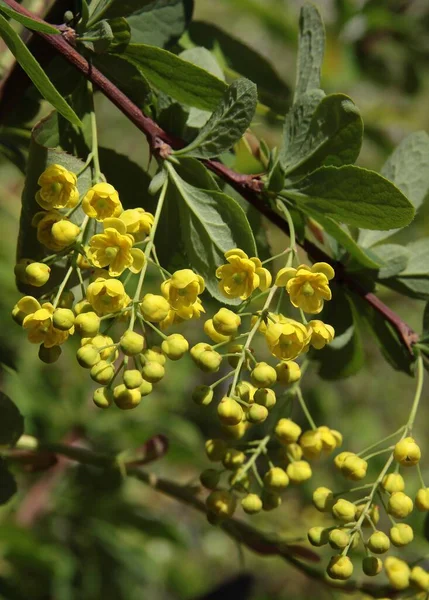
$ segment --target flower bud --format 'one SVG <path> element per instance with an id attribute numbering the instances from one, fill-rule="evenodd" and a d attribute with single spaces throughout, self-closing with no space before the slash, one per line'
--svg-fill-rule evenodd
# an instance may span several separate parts
<path id="1" fill-rule="evenodd" d="M 267 388 L 260 388 L 255 392 L 254 397 L 254 402 L 264 407 L 269 410 L 275 406 L 276 402 L 276 396 L 275 392 L 271 389 Z"/>
<path id="2" fill-rule="evenodd" d="M 254 400 L 253 387 L 249 382 L 245 381 L 240 381 L 235 388 L 235 395 L 245 402 L 249 404 L 253 403 Z"/>
<path id="3" fill-rule="evenodd" d="M 228 448 L 223 457 L 222 462 L 225 468 L 229 470 L 235 470 L 242 466 L 245 461 L 246 457 L 243 452 L 233 448 Z"/>
<path id="4" fill-rule="evenodd" d="M 100 408 L 108 408 L 111 404 L 113 400 L 113 394 L 111 390 L 105 387 L 100 387 L 95 390 L 93 394 L 93 400 L 96 406 Z"/>
<path id="5" fill-rule="evenodd" d="M 268 409 L 264 406 L 257 404 L 252 404 L 249 409 L 246 416 L 249 422 L 254 424 L 258 424 L 263 422 L 267 419 L 268 415 Z"/>
<path id="6" fill-rule="evenodd" d="M 34 262 L 32 259 L 24 258 L 23 258 L 18 261 L 14 267 L 14 273 L 17 280 L 18 281 L 24 283 L 28 283 L 28 280 L 26 274 L 26 267 Z"/>
<path id="7" fill-rule="evenodd" d="M 282 469 L 278 467 L 272 467 L 266 472 L 263 480 L 265 488 L 266 488 L 270 491 L 279 492 L 283 490 L 288 486 L 289 482 L 289 478 L 286 472 Z"/>
<path id="8" fill-rule="evenodd" d="M 51 364 L 57 361 L 61 355 L 62 351 L 60 346 L 56 345 L 49 348 L 45 347 L 44 344 L 40 344 L 38 356 L 41 361 L 47 364 Z"/>
<path id="9" fill-rule="evenodd" d="M 143 379 L 141 385 L 139 386 L 139 390 L 141 394 L 142 397 L 145 396 L 149 395 L 152 391 L 153 388 L 152 383 Z"/>
<path id="10" fill-rule="evenodd" d="M 74 293 L 70 290 L 64 290 L 61 295 L 59 301 L 57 305 L 60 308 L 67 308 L 72 309 L 75 298 Z"/>
<path id="11" fill-rule="evenodd" d="M 229 492 L 222 490 L 215 490 L 209 495 L 206 500 L 206 506 L 208 511 L 221 518 L 227 518 L 231 517 L 234 513 L 236 506 L 236 500 L 234 495 Z"/>
<path id="12" fill-rule="evenodd" d="M 278 451 L 281 452 L 281 456 L 283 459 L 291 462 L 301 460 L 303 456 L 302 448 L 296 443 L 290 443 L 283 446 Z"/>
<path id="13" fill-rule="evenodd" d="M 246 432 L 247 428 L 247 424 L 243 421 L 242 421 L 236 425 L 228 425 L 221 423 L 223 431 L 226 436 L 231 439 L 237 440 L 242 438 Z"/>
<path id="14" fill-rule="evenodd" d="M 421 457 L 421 452 L 420 448 L 412 437 L 407 437 L 397 443 L 394 448 L 394 459 L 398 462 L 403 466 L 412 466 L 416 465 L 419 461 Z"/>
<path id="15" fill-rule="evenodd" d="M 365 575 L 370 576 L 375 576 L 379 574 L 382 570 L 383 564 L 380 558 L 372 556 L 368 556 L 363 559 L 362 564 L 362 569 Z"/>
<path id="16" fill-rule="evenodd" d="M 153 348 L 149 348 L 145 349 L 141 355 L 140 353 L 139 359 L 142 366 L 144 365 L 146 361 L 152 362 L 156 362 L 165 367 L 166 362 L 166 358 L 160 347 L 156 346 L 151 347 Z"/>
<path id="17" fill-rule="evenodd" d="M 389 497 L 387 509 L 389 514 L 396 518 L 405 518 L 412 512 L 413 508 L 413 502 L 411 498 L 402 492 L 395 492 Z"/>
<path id="18" fill-rule="evenodd" d="M 354 520 L 356 512 L 356 506 L 352 503 L 344 499 L 340 499 L 335 502 L 332 508 L 332 513 L 334 517 L 343 522 L 346 523 Z"/>
<path id="19" fill-rule="evenodd" d="M 419 511 L 429 511 L 429 488 L 420 488 L 416 494 L 415 503 L 416 506 Z"/>
<path id="20" fill-rule="evenodd" d="M 251 493 L 245 496 L 241 501 L 241 505 L 243 510 L 248 514 L 255 514 L 261 511 L 263 504 L 261 498 L 257 494 Z"/>
<path id="21" fill-rule="evenodd" d="M 63 219 L 56 222 L 52 225 L 51 231 L 51 235 L 55 242 L 60 246 L 65 248 L 75 242 L 80 232 L 80 228 L 76 224 L 72 223 L 69 220 Z"/>
<path id="22" fill-rule="evenodd" d="M 218 371 L 222 360 L 222 356 L 217 352 L 210 347 L 210 350 L 206 350 L 201 353 L 198 358 L 198 365 L 201 370 L 205 372 L 213 373 Z"/>
<path id="23" fill-rule="evenodd" d="M 96 313 L 91 311 L 92 312 L 83 312 L 77 315 L 74 322 L 75 330 L 83 337 L 93 337 L 97 335 L 99 330 L 100 324 L 100 318 Z"/>
<path id="24" fill-rule="evenodd" d="M 129 389 L 134 389 L 139 388 L 143 381 L 141 373 L 136 369 L 129 369 L 124 372 L 123 379 L 125 386 Z"/>
<path id="25" fill-rule="evenodd" d="M 292 483 L 299 484 L 304 482 L 311 478 L 312 474 L 311 466 L 308 462 L 300 460 L 302 461 L 296 461 L 289 464 L 286 471 L 289 478 Z"/>
<path id="26" fill-rule="evenodd" d="M 278 383 L 285 385 L 291 384 L 297 382 L 301 377 L 301 370 L 299 365 L 294 361 L 282 361 L 276 365 L 275 369 L 277 374 L 277 379 Z"/>
<path id="27" fill-rule="evenodd" d="M 350 578 L 353 573 L 353 564 L 348 556 L 337 555 L 331 558 L 327 568 L 327 572 L 329 576 L 333 579 L 340 580 L 346 580 Z"/>
<path id="28" fill-rule="evenodd" d="M 213 326 L 216 332 L 224 336 L 231 336 L 236 334 L 238 329 L 241 324 L 241 319 L 239 315 L 226 308 L 221 308 L 213 317 Z"/>
<path id="29" fill-rule="evenodd" d="M 125 355 L 130 356 L 134 356 L 142 352 L 144 347 L 145 341 L 143 336 L 131 330 L 127 330 L 122 336 L 119 343 L 122 351 Z"/>
<path id="30" fill-rule="evenodd" d="M 239 403 L 230 397 L 226 396 L 223 397 L 218 406 L 217 411 L 220 420 L 222 424 L 231 425 L 237 425 L 242 421 L 243 417 L 243 411 Z"/>
<path id="31" fill-rule="evenodd" d="M 413 584 L 419 589 L 425 592 L 429 592 L 429 573 L 420 566 L 414 566 L 411 571 L 410 576 L 410 582 Z"/>
<path id="32" fill-rule="evenodd" d="M 385 475 L 382 481 L 382 486 L 387 492 L 392 493 L 400 491 L 404 491 L 405 487 L 405 483 L 403 477 L 398 473 L 390 473 Z"/>
<path id="33" fill-rule="evenodd" d="M 221 334 L 216 331 L 213 325 L 213 319 L 207 319 L 204 324 L 203 328 L 205 333 L 213 342 L 218 343 L 227 342 L 231 340 L 231 336 L 226 336 Z"/>
<path id="34" fill-rule="evenodd" d="M 382 554 L 388 551 L 390 547 L 390 541 L 388 536 L 384 532 L 380 531 L 375 531 L 368 539 L 367 545 L 370 551 L 376 554 Z"/>
<path id="35" fill-rule="evenodd" d="M 392 556 L 388 556 L 385 560 L 384 564 L 386 573 L 390 583 L 393 588 L 397 590 L 401 590 L 405 589 L 409 586 L 410 574 L 410 569 L 408 565 L 402 560 Z"/>
<path id="36" fill-rule="evenodd" d="M 347 547 L 350 541 L 350 535 L 347 531 L 343 529 L 335 528 L 329 532 L 329 543 L 332 548 L 335 549 L 341 550 Z"/>
<path id="37" fill-rule="evenodd" d="M 104 360 L 101 360 L 93 366 L 90 371 L 90 376 L 92 380 L 102 385 L 108 385 L 113 378 L 115 371 L 114 366 Z"/>
<path id="38" fill-rule="evenodd" d="M 356 481 L 363 479 L 366 475 L 368 464 L 365 460 L 361 458 L 356 455 L 352 455 L 346 457 L 342 463 L 340 468 L 342 473 L 346 478 L 351 480 Z"/>
<path id="39" fill-rule="evenodd" d="M 51 270 L 49 266 L 43 263 L 34 262 L 26 266 L 25 271 L 25 282 L 35 287 L 40 287 L 47 283 L 49 279 Z"/>
<path id="40" fill-rule="evenodd" d="M 175 361 L 181 359 L 188 350 L 189 348 L 189 344 L 182 334 L 176 334 L 168 335 L 167 339 L 163 340 L 161 346 L 162 350 L 167 357 L 171 360 Z"/>
<path id="41" fill-rule="evenodd" d="M 380 517 L 378 505 L 372 504 L 369 510 L 365 512 L 368 514 L 364 518 L 362 523 L 362 527 L 372 527 L 371 523 L 375 525 L 378 523 Z M 363 503 L 356 506 L 356 511 L 355 520 L 358 521 L 363 512 L 366 508 L 366 503 Z"/>
<path id="42" fill-rule="evenodd" d="M 120 409 L 125 410 L 133 409 L 139 405 L 141 401 L 141 392 L 137 389 L 128 389 L 124 384 L 120 384 L 114 387 L 113 391 L 113 395 L 115 403 Z"/>
<path id="43" fill-rule="evenodd" d="M 85 299 L 83 299 L 75 304 L 74 308 L 74 312 L 78 315 L 85 313 L 92 312 L 93 310 L 91 304 Z"/>
<path id="44" fill-rule="evenodd" d="M 281 496 L 277 493 L 269 490 L 263 489 L 261 497 L 264 511 L 269 511 L 273 510 L 277 508 L 281 505 L 282 501 Z"/>
<path id="45" fill-rule="evenodd" d="M 204 406 L 208 406 L 212 402 L 214 394 L 212 389 L 208 386 L 203 385 L 197 386 L 194 390 L 192 394 L 192 399 L 196 404 Z"/>
<path id="46" fill-rule="evenodd" d="M 252 383 L 258 388 L 266 388 L 271 386 L 275 383 L 277 379 L 277 375 L 275 369 L 266 363 L 265 362 L 261 362 L 256 365 L 251 374 Z"/>
<path id="47" fill-rule="evenodd" d="M 333 492 L 329 489 L 325 487 L 318 487 L 313 493 L 312 499 L 313 503 L 317 510 L 321 512 L 327 512 L 331 510 L 335 501 L 334 499 Z"/>
<path id="48" fill-rule="evenodd" d="M 393 545 L 397 547 L 401 547 L 406 545 L 412 542 L 414 537 L 413 529 L 408 524 L 402 523 L 398 523 L 390 528 L 390 538 Z"/>
<path id="49" fill-rule="evenodd" d="M 281 442 L 285 444 L 296 442 L 301 434 L 301 427 L 291 420 L 290 419 L 282 418 L 278 422 L 275 428 L 275 434 L 279 440 Z"/>
<path id="50" fill-rule="evenodd" d="M 225 441 L 220 439 L 208 439 L 205 444 L 205 448 L 206 454 L 209 460 L 213 462 L 220 462 L 223 458 L 227 449 L 227 445 Z"/>
<path id="51" fill-rule="evenodd" d="M 348 451 L 344 451 L 340 453 L 334 458 L 334 463 L 336 467 L 336 468 L 341 469 L 341 467 L 343 463 L 346 458 L 352 456 L 357 456 L 353 453 Z"/>
<path id="52" fill-rule="evenodd" d="M 235 488 L 241 493 L 246 493 L 249 491 L 251 483 L 250 478 L 246 472 L 242 470 L 244 469 L 240 467 L 232 472 L 228 479 L 230 486 Z"/>
<path id="53" fill-rule="evenodd" d="M 307 536 L 310 544 L 316 547 L 320 547 L 326 545 L 328 542 L 328 538 L 329 530 L 323 527 L 317 526 L 309 529 Z"/>
<path id="54" fill-rule="evenodd" d="M 58 308 L 54 310 L 53 317 L 53 323 L 54 327 L 62 331 L 67 331 L 73 327 L 75 319 L 75 316 L 72 310 L 65 308 Z"/>
<path id="55" fill-rule="evenodd" d="M 210 490 L 215 490 L 219 483 L 221 473 L 214 469 L 206 469 L 201 473 L 200 477 L 200 481 L 202 485 L 206 488 Z"/>
<path id="56" fill-rule="evenodd" d="M 77 354 L 77 359 L 80 365 L 84 368 L 91 368 L 101 360 L 100 354 L 97 348 L 90 344 L 88 344 L 78 349 Z"/>
<path id="57" fill-rule="evenodd" d="M 153 361 L 146 361 L 141 370 L 142 375 L 145 380 L 153 384 L 159 382 L 163 378 L 165 374 L 165 370 L 163 366 L 157 362 Z"/>
<path id="58" fill-rule="evenodd" d="M 148 293 L 144 296 L 140 304 L 140 309 L 143 316 L 147 321 L 151 322 L 158 323 L 162 321 L 167 317 L 170 310 L 170 305 L 168 301 L 162 296 Z"/>
<path id="59" fill-rule="evenodd" d="M 112 338 L 106 335 L 99 334 L 91 338 L 81 338 L 81 345 L 83 346 L 87 344 L 90 344 L 94 346 L 98 349 L 100 353 L 101 359 L 106 360 L 111 359 L 115 361 L 118 355 L 117 346 L 114 342 Z"/>
<path id="60" fill-rule="evenodd" d="M 299 444 L 302 449 L 304 457 L 307 459 L 314 459 L 320 457 L 321 453 L 323 449 L 323 445 L 320 432 L 317 430 L 310 430 L 303 433 L 299 440 Z"/>

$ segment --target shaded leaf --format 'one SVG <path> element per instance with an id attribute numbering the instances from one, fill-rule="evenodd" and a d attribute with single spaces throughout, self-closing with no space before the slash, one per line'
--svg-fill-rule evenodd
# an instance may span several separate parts
<path id="1" fill-rule="evenodd" d="M 382 265 L 376 277 L 380 280 L 389 278 L 397 275 L 406 268 L 410 255 L 410 254 L 406 247 L 395 244 L 387 244 L 374 248 L 374 254 L 380 258 L 382 262 Z"/>
<path id="2" fill-rule="evenodd" d="M 18 12 L 13 9 L 7 4 L 2 0 L 0 0 L 0 11 L 4 13 L 11 18 L 25 26 L 28 29 L 35 31 L 52 35 L 57 35 L 61 32 L 51 25 L 45 22 L 40 22 Z"/>
<path id="3" fill-rule="evenodd" d="M 150 177 L 141 167 L 126 156 L 118 153 L 112 149 L 100 147 L 99 152 L 100 163 L 101 169 L 107 180 L 118 190 L 121 201 L 125 209 L 133 208 L 141 206 L 146 206 L 146 199 L 148 192 L 150 181 Z"/>
<path id="4" fill-rule="evenodd" d="M 17 407 L 9 397 L 0 391 L 0 446 L 13 446 L 18 440 L 24 432 L 24 419 Z"/>
<path id="5" fill-rule="evenodd" d="M 297 64 L 296 85 L 294 97 L 294 103 L 303 95 L 311 90 L 320 88 L 320 79 L 324 53 L 325 37 L 325 33 L 323 23 L 318 9 L 313 4 L 305 4 L 301 9 L 299 23 L 299 40 Z"/>
<path id="6" fill-rule="evenodd" d="M 83 45 L 97 54 L 106 52 L 114 39 L 112 28 L 107 20 L 100 20 L 84 33 L 82 41 Z"/>
<path id="7" fill-rule="evenodd" d="M 170 46 L 178 40 L 187 28 L 191 20 L 193 11 L 194 0 L 156 0 L 149 3 L 139 10 L 127 17 L 127 21 L 131 29 L 132 43 L 143 43 L 163 48 Z"/>
<path id="8" fill-rule="evenodd" d="M 95 66 L 132 100 L 138 106 L 143 109 L 150 99 L 152 92 L 148 81 L 139 66 L 133 64 L 126 60 L 120 55 L 109 54 L 94 56 L 93 61 Z"/>
<path id="9" fill-rule="evenodd" d="M 17 491 L 17 486 L 15 480 L 13 476 L 10 472 L 8 468 L 5 460 L 0 458 L 0 505 L 6 504 L 12 497 Z"/>

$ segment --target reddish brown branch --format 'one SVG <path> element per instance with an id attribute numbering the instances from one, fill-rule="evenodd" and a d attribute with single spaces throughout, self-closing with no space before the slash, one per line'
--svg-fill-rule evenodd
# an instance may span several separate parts
<path id="1" fill-rule="evenodd" d="M 143 114 L 141 110 L 117 87 L 97 69 L 90 64 L 75 48 L 68 43 L 63 35 L 51 35 L 38 32 L 37 35 L 41 37 L 97 87 L 111 100 L 113 104 L 145 134 L 152 152 L 161 155 L 166 155 L 166 145 L 176 149 L 184 146 L 184 141 L 170 135 L 151 119 Z M 235 189 L 260 212 L 283 231 L 289 233 L 287 223 L 274 211 L 270 207 L 259 194 L 263 189 L 263 184 L 260 179 L 251 175 L 243 175 L 235 172 L 218 161 L 206 160 L 205 165 Z M 339 275 L 339 280 L 360 296 L 376 311 L 382 315 L 385 320 L 391 324 L 408 350 L 412 355 L 412 346 L 418 339 L 418 335 L 395 313 L 372 293 L 363 288 L 354 278 L 345 272 L 344 268 L 339 262 L 334 265 Z M 317 260 L 333 263 L 332 259 L 319 248 L 306 239 L 302 245 L 306 252 Z M 42 19 L 36 17 L 14 0 L 5 0 L 10 7 L 23 14 L 44 23 Z"/>

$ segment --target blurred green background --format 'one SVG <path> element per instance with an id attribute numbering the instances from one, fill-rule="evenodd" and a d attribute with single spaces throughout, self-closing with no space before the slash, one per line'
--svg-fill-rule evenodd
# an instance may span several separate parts
<path id="1" fill-rule="evenodd" d="M 233 586 L 209 597 L 261 600 L 362 597 L 346 595 L 307 579 L 279 558 L 262 558 L 240 548 L 221 531 L 208 525 L 203 516 L 131 480 L 124 481 L 91 468 L 64 464 L 44 473 L 18 474 L 19 492 L 11 502 L 0 509 L 0 598 L 41 600 L 102 599 L 114 600 L 189 600 L 205 596 L 217 586 L 250 572 L 249 579 L 238 579 Z M 195 407 L 190 400 L 191 389 L 203 379 L 186 357 L 180 364 L 170 364 L 167 376 L 135 411 L 97 410 L 91 402 L 92 382 L 75 361 L 73 344 L 67 345 L 59 363 L 46 367 L 37 359 L 37 348 L 27 343 L 23 332 L 11 321 L 10 310 L 19 297 L 13 275 L 23 176 L 15 167 L 3 160 L 0 164 L 0 198 L 1 224 L 0 249 L 1 389 L 13 399 L 26 418 L 26 432 L 47 441 L 71 440 L 75 435 L 97 451 L 114 452 L 137 449 L 148 437 L 161 433 L 169 437 L 170 449 L 166 457 L 148 468 L 181 483 L 195 481 L 206 463 L 203 440 L 220 432 L 212 410 Z M 378 170 L 394 146 L 409 132 L 429 128 L 427 101 L 429 90 L 429 3 L 425 0 L 326 0 L 317 2 L 327 27 L 328 42 L 323 79 L 324 91 L 348 93 L 360 109 L 366 126 L 365 142 L 358 164 Z M 347 448 L 356 451 L 397 429 L 405 421 L 415 382 L 404 374 L 394 372 L 371 342 L 365 344 L 366 366 L 359 374 L 341 382 L 328 383 L 317 378 L 317 365 L 311 366 L 303 388 L 315 419 L 343 432 Z M 287 84 L 293 87 L 298 14 L 302 2 L 279 0 L 196 0 L 195 18 L 216 24 L 266 56 Z M 305 487 L 288 490 L 280 509 L 251 518 L 253 524 L 291 540 L 303 538 L 309 525 L 323 524 L 323 517 L 312 508 L 309 499 L 316 484 L 340 486 L 329 462 L 316 463 L 314 478 Z M 147 149 L 142 135 L 104 98 L 96 97 L 101 145 L 116 149 L 140 164 L 147 164 Z M 379 296 L 419 332 L 424 303 L 406 299 L 382 288 Z M 271 146 L 278 144 L 281 127 L 261 119 L 253 131 Z M 426 553 L 427 543 L 422 536 L 423 518 L 417 514 L 412 520 L 417 536 L 409 557 L 414 558 Z M 429 213 L 426 206 L 409 232 L 409 239 L 429 233 Z M 424 442 L 429 412 L 425 395 L 415 434 Z M 284 248 L 286 238 L 266 224 L 273 253 Z M 202 339 L 202 323 L 192 322 L 185 333 L 194 343 Z M 406 482 L 411 494 L 419 485 L 412 473 Z M 3 48 L 1 64 L 7 64 L 8 54 Z M 372 464 L 375 474 L 381 462 Z M 322 557 L 325 562 L 330 552 L 324 551 Z"/>

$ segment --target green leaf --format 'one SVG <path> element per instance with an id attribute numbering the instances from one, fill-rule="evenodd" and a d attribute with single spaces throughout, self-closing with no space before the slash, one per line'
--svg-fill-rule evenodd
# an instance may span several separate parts
<path id="1" fill-rule="evenodd" d="M 0 391 L 0 446 L 13 446 L 24 433 L 24 419 L 17 407 L 9 397 Z"/>
<path id="2" fill-rule="evenodd" d="M 85 47 L 98 54 L 106 53 L 114 38 L 112 28 L 107 20 L 100 20 L 84 33 L 80 41 Z"/>
<path id="3" fill-rule="evenodd" d="M 118 18 L 109 19 L 108 22 L 111 28 L 113 35 L 113 39 L 110 44 L 109 49 L 110 51 L 123 52 L 131 39 L 131 34 L 130 27 L 127 21 L 124 17 L 116 17 Z"/>
<path id="4" fill-rule="evenodd" d="M 149 101 L 152 93 L 150 86 L 140 67 L 124 59 L 122 55 L 107 54 L 109 55 L 98 55 L 93 57 L 93 64 L 105 75 L 138 106 L 143 109 Z"/>
<path id="5" fill-rule="evenodd" d="M 190 26 L 188 32 L 192 42 L 214 52 L 221 51 L 223 57 L 227 64 L 227 70 L 250 79 L 257 84 L 260 101 L 282 115 L 286 111 L 291 93 L 289 86 L 282 80 L 270 63 L 250 46 L 221 29 L 214 24 L 200 21 L 193 21 Z"/>
<path id="6" fill-rule="evenodd" d="M 387 286 L 408 296 L 421 299 L 429 299 L 429 241 L 426 237 L 409 244 L 404 248 L 404 252 L 407 252 L 409 258 L 405 267 L 395 278 L 382 282 Z M 377 253 L 388 245 L 374 248 Z"/>
<path id="7" fill-rule="evenodd" d="M 132 43 L 143 43 L 163 48 L 173 45 L 182 35 L 187 28 L 191 20 L 193 11 L 193 0 L 155 0 L 127 17 L 127 21 L 131 29 Z"/>
<path id="8" fill-rule="evenodd" d="M 182 155 L 203 159 L 215 157 L 231 148 L 243 135 L 251 123 L 257 105 L 257 91 L 254 83 L 246 79 L 240 79 L 233 82 L 227 89 L 222 100 L 207 123 L 200 131 L 196 138 L 186 147 L 175 152 L 176 155 Z"/>
<path id="9" fill-rule="evenodd" d="M 417 211 L 429 193 L 429 135 L 422 130 L 409 135 L 401 142 L 390 156 L 382 168 L 381 174 L 395 184 L 409 199 Z M 395 234 L 399 230 L 394 230 L 383 232 L 376 232 L 364 230 L 360 232 L 359 240 L 363 246 L 370 247 Z"/>
<path id="10" fill-rule="evenodd" d="M 303 131 L 299 132 L 298 140 L 294 139 L 290 140 L 290 126 L 285 131 L 284 151 L 282 155 L 282 161 L 286 174 L 302 175 L 324 165 L 340 166 L 354 163 L 358 157 L 362 143 L 363 131 L 363 121 L 357 108 L 348 96 L 341 94 L 332 94 L 323 98 L 317 106 L 313 114 L 310 122 L 299 124 L 304 127 L 308 124 L 308 128 L 303 138 Z M 296 144 L 299 139 L 300 145 Z"/>
<path id="11" fill-rule="evenodd" d="M 125 52 L 122 56 L 140 68 L 150 83 L 179 102 L 205 110 L 214 111 L 221 100 L 227 87 L 225 83 L 204 70 L 184 60 L 165 50 L 144 44 L 129 44 Z"/>
<path id="12" fill-rule="evenodd" d="M 58 29 L 47 23 L 38 21 L 20 13 L 11 8 L 9 5 L 4 2 L 4 0 L 0 0 L 0 11 L 4 13 L 11 18 L 25 26 L 28 29 L 35 31 L 52 35 L 57 35 L 61 32 Z"/>
<path id="13" fill-rule="evenodd" d="M 44 98 L 61 114 L 69 121 L 76 126 L 80 126 L 81 122 L 76 114 L 52 84 L 39 64 L 33 56 L 19 36 L 12 28 L 6 19 L 0 14 L 0 35 L 20 65 L 27 74 L 35 86 Z"/>
<path id="14" fill-rule="evenodd" d="M 322 167 L 295 183 L 290 182 L 291 187 L 284 190 L 284 195 L 296 201 L 298 206 L 305 211 L 306 207 L 343 223 L 371 229 L 388 229 L 405 226 L 411 221 L 414 215 L 414 208 L 401 191 L 386 179 L 377 173 L 355 166 L 347 165 L 338 168 L 332 166 Z"/>
<path id="15" fill-rule="evenodd" d="M 226 299 L 220 294 L 215 275 L 216 268 L 224 262 L 224 253 L 231 248 L 239 247 L 252 256 L 256 255 L 255 241 L 244 212 L 234 200 L 221 192 L 210 190 L 201 190 L 185 182 L 171 166 L 168 166 L 170 180 L 177 190 L 180 200 L 179 208 L 182 239 L 185 246 L 188 258 L 193 268 L 204 277 L 209 293 L 224 303 Z M 233 301 L 229 304 L 238 304 Z"/>
<path id="16" fill-rule="evenodd" d="M 10 472 L 4 459 L 0 458 L 0 505 L 3 505 L 7 503 L 17 491 L 17 486 L 15 480 L 13 476 Z"/>
<path id="17" fill-rule="evenodd" d="M 373 253 L 381 259 L 382 265 L 377 275 L 378 280 L 388 279 L 389 278 L 394 277 L 403 271 L 406 267 L 410 257 L 410 253 L 406 247 L 396 244 L 385 244 L 374 249 Z"/>
<path id="18" fill-rule="evenodd" d="M 301 10 L 299 24 L 299 39 L 296 80 L 296 87 L 294 97 L 294 103 L 302 96 L 311 90 L 320 88 L 320 84 L 321 70 L 323 61 L 325 40 L 325 33 L 323 23 L 319 12 L 315 5 L 305 4 Z"/>

